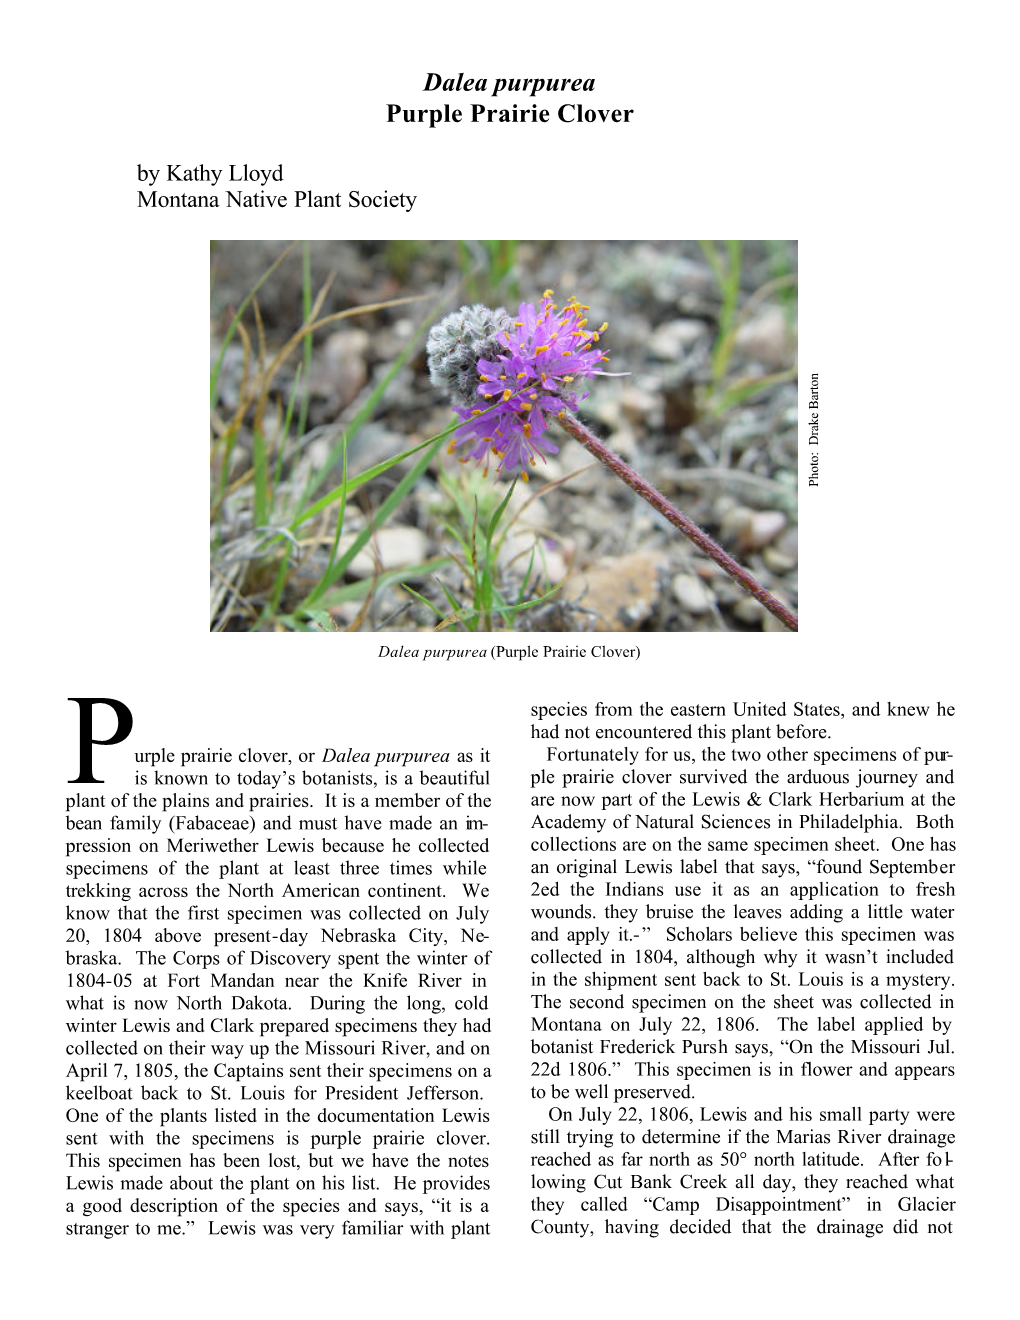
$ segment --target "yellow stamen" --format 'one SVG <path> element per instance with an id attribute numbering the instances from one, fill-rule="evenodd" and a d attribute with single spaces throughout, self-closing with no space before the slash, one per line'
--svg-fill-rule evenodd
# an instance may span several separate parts
<path id="1" fill-rule="evenodd" d="M 540 353 L 548 351 L 549 345 L 540 345 L 536 350 L 536 357 Z"/>
<path id="2" fill-rule="evenodd" d="M 456 440 L 450 442 L 450 444 L 446 450 L 447 454 L 452 454 L 456 448 L 457 442 Z"/>
<path id="3" fill-rule="evenodd" d="M 506 401 L 510 399 L 512 395 L 512 391 L 510 389 L 506 389 L 503 393 L 502 397 L 502 401 Z"/>
<path id="4" fill-rule="evenodd" d="M 546 289 L 542 295 L 543 299 L 549 298 L 550 300 L 553 296 L 555 292 L 551 289 Z"/>
<path id="5" fill-rule="evenodd" d="M 599 329 L 598 333 L 604 333 L 608 328 L 608 322 L 603 322 Z"/>
<path id="6" fill-rule="evenodd" d="M 529 482 L 529 476 L 527 472 L 522 471 L 522 478 L 524 482 Z"/>

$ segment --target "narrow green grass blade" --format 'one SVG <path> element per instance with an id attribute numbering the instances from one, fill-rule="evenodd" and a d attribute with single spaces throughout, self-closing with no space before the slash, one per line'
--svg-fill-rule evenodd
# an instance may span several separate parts
<path id="1" fill-rule="evenodd" d="M 699 245 L 719 285 L 721 291 L 724 286 L 726 276 L 722 260 L 713 242 L 706 240 L 699 240 Z"/>
<path id="2" fill-rule="evenodd" d="M 308 507 L 291 522 L 290 527 L 292 531 L 328 507 L 342 497 L 346 499 L 361 487 L 434 443 L 443 439 L 451 432 L 448 430 L 382 462 L 339 485 Z"/>
<path id="3" fill-rule="evenodd" d="M 512 496 L 517 484 L 517 477 L 515 476 L 509 487 L 506 495 L 494 513 L 488 525 L 486 533 L 486 545 L 491 547 L 492 537 L 495 529 Z"/>
<path id="4" fill-rule="evenodd" d="M 365 528 L 356 536 L 351 544 L 303 603 L 305 608 L 310 608 L 321 596 L 324 590 L 340 577 L 355 556 L 364 546 L 377 528 L 383 526 L 416 483 L 438 452 L 441 438 L 437 438 L 421 455 L 418 460 L 401 479 L 379 507 Z"/>
<path id="5" fill-rule="evenodd" d="M 254 526 L 261 527 L 266 525 L 270 503 L 270 496 L 268 478 L 266 444 L 261 432 L 256 430 L 252 434 L 253 444 L 252 449 L 253 471 L 253 508 Z"/>
<path id="6" fill-rule="evenodd" d="M 525 573 L 524 577 L 521 584 L 515 604 L 520 605 L 521 603 L 533 570 L 536 551 L 536 547 L 533 547 Z"/>
<path id="7" fill-rule="evenodd" d="M 304 386 L 302 390 L 301 409 L 299 416 L 298 435 L 305 436 L 307 429 L 307 421 L 310 404 L 310 391 L 309 384 L 312 359 L 313 336 L 310 332 L 305 338 L 303 344 Z M 310 320 L 313 302 L 311 279 L 310 245 L 306 240 L 302 242 L 302 299 L 304 324 Z M 297 387 L 297 378 L 295 378 L 295 390 Z"/>
<path id="8" fill-rule="evenodd" d="M 274 485 L 278 486 L 282 478 L 284 453 L 292 422 L 294 406 L 301 380 L 303 364 L 299 364 L 295 374 L 294 388 L 291 392 L 285 413 L 283 425 L 279 441 L 273 479 Z"/>
<path id="9" fill-rule="evenodd" d="M 423 597 L 406 586 L 405 578 L 411 580 L 428 577 L 450 564 L 448 559 L 440 557 L 420 564 L 386 572 L 373 579 L 367 579 L 330 590 L 323 595 L 318 607 L 307 611 L 308 617 L 321 615 L 342 604 L 362 600 L 371 587 L 377 591 L 391 585 L 404 585 L 405 589 L 420 599 L 442 618 L 442 613 Z M 276 620 L 291 630 L 304 630 L 306 621 L 295 614 L 282 614 Z"/>
<path id="10" fill-rule="evenodd" d="M 343 466 L 342 472 L 341 495 L 334 537 L 327 566 L 312 594 L 318 592 L 322 585 L 329 580 L 328 576 L 336 560 L 337 551 L 341 537 L 345 519 L 348 491 L 347 450 L 346 444 L 343 444 L 342 462 Z"/>
<path id="11" fill-rule="evenodd" d="M 448 556 L 442 556 L 414 565 L 398 569 L 388 570 L 380 574 L 377 579 L 366 579 L 330 589 L 323 594 L 320 602 L 323 607 L 331 608 L 335 605 L 362 599 L 373 582 L 377 591 L 391 585 L 401 584 L 406 586 L 406 582 L 429 577 L 449 565 L 451 561 Z"/>
<path id="12" fill-rule="evenodd" d="M 535 607 L 549 600 L 559 592 L 561 584 L 556 584 L 546 593 L 527 602 L 494 608 L 493 613 L 512 616 Z"/>
<path id="13" fill-rule="evenodd" d="M 444 618 L 441 611 L 434 605 L 423 597 L 417 596 L 421 601 L 432 609 L 440 620 L 437 630 L 455 627 L 463 631 L 470 631 L 465 621 L 474 617 L 474 612 L 461 607 L 444 583 L 437 578 L 437 583 L 450 604 L 453 613 Z M 413 590 L 405 586 L 405 590 L 417 595 Z"/>
<path id="14" fill-rule="evenodd" d="M 711 364 L 713 380 L 717 383 L 724 379 L 735 342 L 733 330 L 739 296 L 742 266 L 742 243 L 738 240 L 730 240 L 727 245 L 728 256 L 721 285 L 722 301 L 719 326 L 719 335 L 713 351 Z"/>
<path id="15" fill-rule="evenodd" d="M 286 552 L 278 567 L 273 586 L 262 613 L 261 619 L 264 623 L 276 617 L 289 572 L 289 556 Z"/>
<path id="16" fill-rule="evenodd" d="M 443 618 L 442 611 L 420 593 L 416 591 L 412 588 L 404 584 L 404 590 L 428 609 L 439 619 Z"/>
<path id="17" fill-rule="evenodd" d="M 445 430 L 413 447 L 396 455 L 349 479 L 347 485 L 336 487 L 300 513 L 289 525 L 292 531 L 337 500 L 346 491 L 347 497 L 390 469 L 432 445 L 437 444 L 448 437 L 464 423 L 457 417 Z"/>
<path id="18" fill-rule="evenodd" d="M 442 580 L 437 577 L 436 581 L 454 612 L 458 617 L 465 613 L 464 609 L 457 600 L 448 586 Z"/>
<path id="19" fill-rule="evenodd" d="M 466 561 L 470 561 L 471 553 L 471 548 L 466 538 L 459 528 L 453 524 L 445 520 L 440 520 L 440 524 L 443 529 L 460 547 L 463 552 Z"/>
<path id="20" fill-rule="evenodd" d="M 370 419 L 394 377 L 406 362 L 419 341 L 431 325 L 432 317 L 431 311 L 418 325 L 407 343 L 346 429 L 346 442 L 348 446 L 363 424 Z M 328 473 L 337 461 L 340 455 L 341 444 L 337 444 L 323 465 L 321 476 L 317 481 L 310 481 L 306 496 L 319 488 L 324 482 Z"/>
<path id="21" fill-rule="evenodd" d="M 309 618 L 310 630 L 314 631 L 337 632 L 339 630 L 328 611 L 315 611 L 310 614 Z"/>
<path id="22" fill-rule="evenodd" d="M 767 376 L 738 381 L 728 387 L 714 403 L 712 409 L 713 413 L 718 416 L 737 404 L 745 401 L 773 386 L 796 379 L 798 370 L 795 366 Z"/>

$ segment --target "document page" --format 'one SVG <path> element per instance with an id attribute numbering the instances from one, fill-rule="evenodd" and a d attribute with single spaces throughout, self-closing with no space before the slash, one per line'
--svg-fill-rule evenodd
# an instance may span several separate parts
<path id="1" fill-rule="evenodd" d="M 495 36 L 497 15 L 236 15 L 210 15 L 204 37 L 99 42 L 78 16 L 59 36 L 39 117 L 16 147 L 15 246 L 14 504 L 19 640 L 10 787 L 9 1127 L 15 1173 L 8 1201 L 18 1312 L 114 1317 L 308 1314 L 583 1317 L 699 1309 L 726 1317 L 1002 1314 L 1010 1307 L 1013 846 L 1013 614 L 1007 574 L 1015 459 L 995 406 L 1014 366 L 1016 288 L 1001 180 L 1006 103 L 993 52 L 979 67 L 976 33 L 921 32 L 887 14 L 882 45 L 804 12 L 687 20 L 643 7 L 573 38 L 561 16 L 514 15 L 548 37 Z"/>

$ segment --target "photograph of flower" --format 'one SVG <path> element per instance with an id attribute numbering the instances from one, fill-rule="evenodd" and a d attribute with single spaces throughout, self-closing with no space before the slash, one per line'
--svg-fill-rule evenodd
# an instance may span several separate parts
<path id="1" fill-rule="evenodd" d="M 217 631 L 796 631 L 797 504 L 796 253 L 795 242 L 504 242 L 215 243 L 212 248 L 211 627 Z"/>

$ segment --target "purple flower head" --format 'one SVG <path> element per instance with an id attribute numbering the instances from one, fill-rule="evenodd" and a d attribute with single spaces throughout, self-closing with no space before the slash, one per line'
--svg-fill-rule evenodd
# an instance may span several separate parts
<path id="1" fill-rule="evenodd" d="M 537 310 L 532 304 L 522 303 L 515 319 L 503 309 L 464 308 L 432 329 L 427 347 L 433 383 L 445 385 L 464 424 L 456 430 L 449 452 L 459 449 L 461 461 L 496 460 L 498 473 L 520 471 L 527 481 L 529 467 L 559 450 L 547 437 L 547 418 L 577 407 L 581 398 L 572 387 L 575 381 L 599 374 L 608 355 L 596 347 L 605 324 L 597 331 L 586 330 L 588 309 L 572 297 L 561 310 L 552 300 L 552 291 L 547 289 Z M 463 362 L 468 319 L 485 328 L 477 339 L 473 390 Z M 455 345 L 456 362 L 449 366 L 443 352 L 446 344 Z"/>

